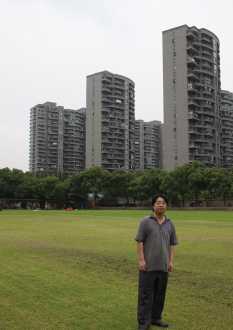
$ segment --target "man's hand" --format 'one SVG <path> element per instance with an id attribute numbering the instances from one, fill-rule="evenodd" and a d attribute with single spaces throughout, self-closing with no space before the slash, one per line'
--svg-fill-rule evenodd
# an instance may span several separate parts
<path id="1" fill-rule="evenodd" d="M 173 263 L 175 251 L 175 246 L 173 245 L 171 245 L 170 248 L 169 258 L 168 271 L 171 272 L 174 270 L 174 266 Z"/>
<path id="2" fill-rule="evenodd" d="M 146 264 L 145 260 L 140 260 L 139 263 L 139 270 L 142 271 L 146 271 Z"/>
<path id="3" fill-rule="evenodd" d="M 143 242 L 138 242 L 137 246 L 138 260 L 138 266 L 140 271 L 146 271 L 146 264 L 144 254 L 144 247 Z"/>
<path id="4" fill-rule="evenodd" d="M 174 268 L 173 262 L 170 261 L 168 267 L 168 271 L 171 272 L 175 269 Z"/>

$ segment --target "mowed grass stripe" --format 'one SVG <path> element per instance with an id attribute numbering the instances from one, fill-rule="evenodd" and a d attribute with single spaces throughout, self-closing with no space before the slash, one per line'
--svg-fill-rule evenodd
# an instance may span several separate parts
<path id="1" fill-rule="evenodd" d="M 1 213 L 0 211 L 0 220 L 2 216 L 6 217 L 9 216 L 9 217 L 13 216 L 13 220 L 19 217 L 35 219 L 37 218 L 46 219 L 48 216 L 52 221 L 52 217 L 57 220 L 60 218 L 66 218 L 75 217 L 79 216 L 85 218 L 95 218 L 95 220 L 99 218 L 102 220 L 106 218 L 110 218 L 111 219 L 116 218 L 139 219 L 151 213 L 150 209 L 136 209 L 138 210 L 131 209 L 121 209 L 113 210 L 85 210 L 65 211 L 61 210 L 53 211 L 48 210 L 44 211 L 38 210 L 34 211 L 22 210 L 5 210 Z M 202 220 L 211 221 L 215 220 L 222 221 L 233 220 L 233 211 L 205 210 L 168 210 L 167 214 L 173 219 L 182 220 Z"/>
<path id="2" fill-rule="evenodd" d="M 15 211 L 4 211 L 0 213 L 0 255 L 2 263 L 0 274 L 0 329 L 78 329 L 82 330 L 95 329 L 136 329 L 137 274 L 134 235 L 137 229 L 139 219 L 147 215 L 149 211 L 108 211 L 85 211 L 76 212 L 50 211 L 27 212 Z M 177 248 L 176 271 L 171 275 L 165 312 L 165 317 L 174 324 L 173 329 L 232 329 L 232 292 L 233 282 L 232 278 L 233 264 L 232 260 L 233 236 L 233 212 L 176 212 L 170 211 L 169 214 L 176 224 L 180 244 Z"/>

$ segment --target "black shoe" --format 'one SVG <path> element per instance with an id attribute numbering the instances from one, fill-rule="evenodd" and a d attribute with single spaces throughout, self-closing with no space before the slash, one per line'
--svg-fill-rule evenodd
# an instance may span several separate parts
<path id="1" fill-rule="evenodd" d="M 151 324 L 154 325 L 159 326 L 157 327 L 168 328 L 169 326 L 169 324 L 165 322 L 163 322 L 163 321 L 159 319 L 159 320 L 152 321 Z"/>
<path id="2" fill-rule="evenodd" d="M 148 330 L 150 327 L 150 325 L 139 325 L 138 330 Z"/>

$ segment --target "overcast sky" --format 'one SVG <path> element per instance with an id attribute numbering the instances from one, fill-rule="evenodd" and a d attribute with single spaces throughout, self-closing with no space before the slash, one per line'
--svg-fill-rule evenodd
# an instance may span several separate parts
<path id="1" fill-rule="evenodd" d="M 177 26 L 185 24 L 209 29 L 220 38 L 221 72 L 222 88 L 233 91 L 232 35 L 233 1 L 229 0 L 218 1 L 214 0 L 131 0 L 0 0 L 0 40 L 1 44 L 0 61 L 0 168 L 4 167 L 17 168 L 24 170 L 28 170 L 29 138 L 29 111 L 32 106 L 47 101 L 53 101 L 67 108 L 76 109 L 85 106 L 86 75 L 100 71 L 105 70 L 124 75 L 134 80 L 136 90 L 136 118 L 147 120 L 163 120 L 162 63 L 162 31 Z"/>

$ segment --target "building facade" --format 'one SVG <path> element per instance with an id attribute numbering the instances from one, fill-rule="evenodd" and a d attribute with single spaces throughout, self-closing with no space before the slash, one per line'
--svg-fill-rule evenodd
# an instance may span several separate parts
<path id="1" fill-rule="evenodd" d="M 176 166 L 185 164 L 197 160 L 208 166 L 221 166 L 220 143 L 220 69 L 219 41 L 215 34 L 203 28 L 199 29 L 194 26 L 190 27 L 184 25 L 163 32 L 163 79 L 164 101 L 164 117 L 163 142 L 163 165 L 165 169 L 174 169 Z"/>
<path id="2" fill-rule="evenodd" d="M 85 130 L 86 112 L 86 108 L 82 108 L 77 110 L 64 109 L 63 120 L 63 164 L 63 172 L 67 174 L 73 174 L 81 171 L 85 169 L 85 140 L 86 134 Z"/>
<path id="3" fill-rule="evenodd" d="M 135 170 L 143 170 L 144 168 L 144 121 L 142 120 L 136 120 L 135 123 L 135 149 L 134 147 L 135 153 Z"/>
<path id="4" fill-rule="evenodd" d="M 161 168 L 161 122 L 157 121 L 144 122 L 143 120 L 136 120 L 135 123 L 135 170 L 141 170 L 155 168 Z"/>
<path id="5" fill-rule="evenodd" d="M 122 169 L 127 170 L 134 168 L 134 130 L 135 116 L 134 93 L 134 82 L 126 77 L 105 71 L 87 76 L 87 86 L 86 103 L 87 107 L 86 118 L 86 167 L 89 168 L 92 166 L 100 166 L 108 170 Z"/>
<path id="6" fill-rule="evenodd" d="M 222 89 L 221 94 L 221 148 L 221 166 L 227 168 L 232 168 L 233 166 L 233 93 L 230 92 Z"/>
<path id="7" fill-rule="evenodd" d="M 30 151 L 29 168 L 31 172 L 35 174 L 42 173 L 57 175 L 69 174 L 73 174 L 84 169 L 85 165 L 85 109 L 75 110 L 68 110 L 61 106 L 57 106 L 55 102 L 45 102 L 47 103 L 37 105 L 32 108 L 30 114 Z"/>

